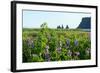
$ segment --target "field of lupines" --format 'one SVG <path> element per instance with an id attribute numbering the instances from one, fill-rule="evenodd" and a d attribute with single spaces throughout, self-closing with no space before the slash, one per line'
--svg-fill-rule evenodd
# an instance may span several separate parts
<path id="1" fill-rule="evenodd" d="M 80 29 L 52 29 L 48 28 L 47 24 L 43 24 L 42 23 L 41 28 L 37 29 L 23 28 L 23 51 L 22 49 L 23 55 L 23 62 L 40 62 L 55 61 L 76 60 L 84 60 L 91 59 L 91 41 L 90 32 L 83 31 Z"/>

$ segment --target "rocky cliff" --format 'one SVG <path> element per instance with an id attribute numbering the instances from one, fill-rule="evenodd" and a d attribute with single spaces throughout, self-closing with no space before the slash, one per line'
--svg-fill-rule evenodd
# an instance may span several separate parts
<path id="1" fill-rule="evenodd" d="M 91 29 L 91 17 L 86 17 L 82 18 L 82 20 L 79 25 L 78 28 L 83 29 Z"/>

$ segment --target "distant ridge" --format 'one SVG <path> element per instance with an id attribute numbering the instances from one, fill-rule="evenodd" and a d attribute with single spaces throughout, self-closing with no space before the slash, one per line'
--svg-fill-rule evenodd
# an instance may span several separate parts
<path id="1" fill-rule="evenodd" d="M 83 18 L 82 19 L 82 20 L 77 28 L 86 29 L 91 29 L 91 17 L 85 17 Z"/>

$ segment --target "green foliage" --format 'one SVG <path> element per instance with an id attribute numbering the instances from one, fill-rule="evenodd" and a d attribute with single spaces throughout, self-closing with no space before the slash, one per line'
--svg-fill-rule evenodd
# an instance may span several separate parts
<path id="1" fill-rule="evenodd" d="M 66 26 L 66 29 L 52 29 L 48 28 L 48 25 L 45 21 L 41 26 L 41 28 L 39 29 L 29 29 L 27 28 L 23 29 L 23 62 L 42 62 L 46 61 L 45 54 L 45 53 L 49 53 L 50 55 L 49 59 L 51 60 L 49 61 L 57 61 L 72 60 L 82 60 L 91 59 L 91 52 L 89 54 L 87 49 L 90 49 L 91 50 L 91 41 L 88 34 L 91 32 L 86 32 L 76 29 L 77 30 L 68 29 L 68 26 Z M 27 38 L 31 38 L 31 41 L 33 41 L 33 44 L 32 42 L 30 47 L 27 42 Z M 68 47 L 66 44 L 66 40 L 69 39 L 70 42 Z M 48 52 L 46 52 L 46 47 L 49 46 Z M 33 56 L 33 54 L 36 54 L 36 56 Z M 70 53 L 69 51 L 70 49 Z M 35 46 L 32 46 L 33 45 Z M 59 49 L 60 48 L 62 49 Z"/>
<path id="2" fill-rule="evenodd" d="M 33 56 L 32 58 L 32 62 L 43 62 L 44 61 L 42 57 L 37 56 Z"/>
<path id="3" fill-rule="evenodd" d="M 31 62 L 32 57 L 31 54 L 31 49 L 27 46 L 26 41 L 23 41 L 23 62 Z"/>

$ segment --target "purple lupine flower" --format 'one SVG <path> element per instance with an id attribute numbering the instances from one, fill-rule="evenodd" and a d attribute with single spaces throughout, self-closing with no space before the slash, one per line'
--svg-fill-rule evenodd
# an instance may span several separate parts
<path id="1" fill-rule="evenodd" d="M 75 55 L 78 56 L 80 55 L 80 52 L 75 52 Z"/>
<path id="2" fill-rule="evenodd" d="M 60 53 L 61 53 L 61 47 L 59 47 L 58 49 L 57 47 L 57 52 Z"/>
<path id="3" fill-rule="evenodd" d="M 45 53 L 45 59 L 46 61 L 50 61 L 50 54 L 49 53 Z"/>
<path id="4" fill-rule="evenodd" d="M 31 41 L 29 37 L 27 40 L 27 45 L 30 46 L 31 45 Z"/>
<path id="5" fill-rule="evenodd" d="M 32 48 L 34 48 L 34 42 L 32 45 Z"/>
<path id="6" fill-rule="evenodd" d="M 33 49 L 34 47 L 34 42 L 32 40 L 32 44 L 31 45 Z"/>
<path id="7" fill-rule="evenodd" d="M 45 53 L 49 53 L 49 50 L 47 49 L 46 48 Z"/>
<path id="8" fill-rule="evenodd" d="M 47 44 L 45 48 L 45 54 L 44 52 L 45 58 L 46 61 L 50 61 L 49 49 L 49 46 Z"/>
<path id="9" fill-rule="evenodd" d="M 68 38 L 66 41 L 66 45 L 69 46 L 70 44 L 70 40 Z"/>
<path id="10" fill-rule="evenodd" d="M 32 48 L 34 48 L 34 46 L 33 39 L 32 41 L 29 37 L 27 40 L 27 45 Z"/>
<path id="11" fill-rule="evenodd" d="M 78 46 L 78 40 L 75 40 L 74 42 L 75 46 Z"/>
<path id="12" fill-rule="evenodd" d="M 70 56 L 72 56 L 72 54 L 71 50 L 68 50 L 68 51 L 67 55 Z"/>
<path id="13" fill-rule="evenodd" d="M 50 46 L 46 45 L 45 52 L 45 54 L 49 54 L 49 47 Z"/>

